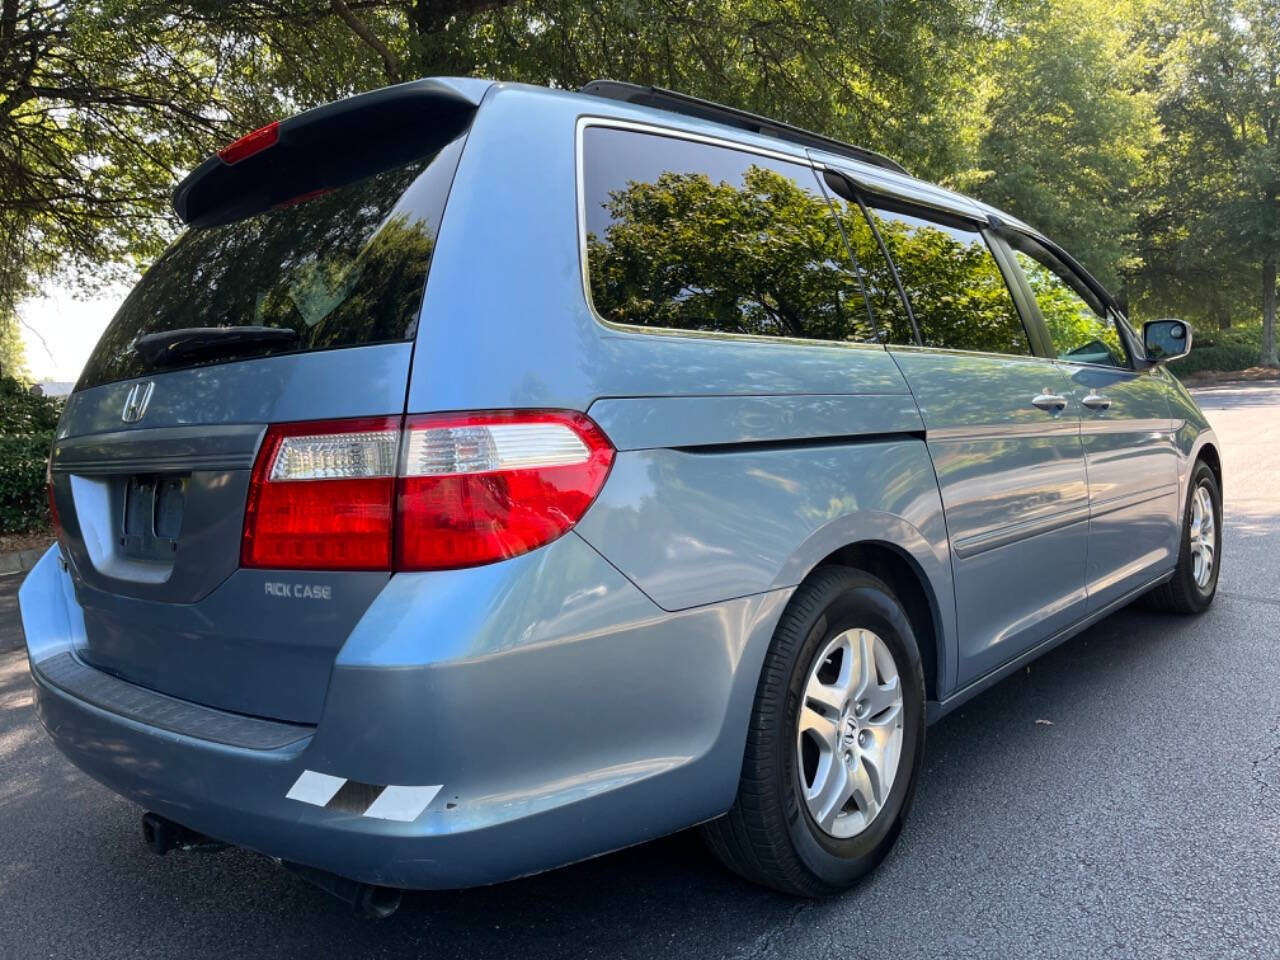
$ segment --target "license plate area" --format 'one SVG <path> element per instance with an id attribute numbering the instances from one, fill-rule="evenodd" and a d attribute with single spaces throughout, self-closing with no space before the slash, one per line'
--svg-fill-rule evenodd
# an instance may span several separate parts
<path id="1" fill-rule="evenodd" d="M 119 543 L 121 556 L 133 560 L 172 563 L 180 537 L 189 475 L 144 475 L 130 476 L 126 482 L 123 500 L 123 513 Z"/>

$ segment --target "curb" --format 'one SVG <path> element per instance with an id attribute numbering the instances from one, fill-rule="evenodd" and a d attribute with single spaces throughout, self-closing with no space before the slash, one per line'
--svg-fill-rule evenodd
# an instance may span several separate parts
<path id="1" fill-rule="evenodd" d="M 8 553 L 0 554 L 0 576 L 11 574 L 23 573 L 33 568 L 46 551 L 47 548 L 35 548 Z"/>

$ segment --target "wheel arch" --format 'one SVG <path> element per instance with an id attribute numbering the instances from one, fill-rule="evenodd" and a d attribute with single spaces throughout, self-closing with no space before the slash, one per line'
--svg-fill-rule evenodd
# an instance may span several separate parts
<path id="1" fill-rule="evenodd" d="M 814 567 L 815 571 L 823 566 L 838 565 L 855 568 L 878 578 L 888 585 L 902 604 L 915 633 L 924 671 L 927 700 L 939 699 L 939 669 L 946 662 L 942 645 L 945 634 L 942 610 L 927 576 L 910 553 L 894 543 L 883 540 L 865 540 L 847 544 L 829 553 Z"/>
<path id="2" fill-rule="evenodd" d="M 1204 461 L 1209 467 L 1213 473 L 1219 489 L 1220 495 L 1223 487 L 1223 480 L 1221 458 L 1215 442 L 1208 440 L 1198 448 L 1195 459 Z"/>

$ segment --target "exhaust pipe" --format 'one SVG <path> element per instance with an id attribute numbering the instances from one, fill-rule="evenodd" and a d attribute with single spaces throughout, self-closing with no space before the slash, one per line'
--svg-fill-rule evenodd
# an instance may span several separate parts
<path id="1" fill-rule="evenodd" d="M 403 893 L 401 889 L 368 884 L 342 877 L 319 869 L 288 861 L 280 861 L 282 866 L 305 881 L 347 903 L 358 915 L 370 919 L 385 919 L 393 915 L 402 903 Z"/>
<path id="2" fill-rule="evenodd" d="M 386 919 L 397 911 L 404 897 L 401 889 L 367 884 L 301 864 L 280 860 L 280 864 L 303 880 L 328 893 L 347 904 L 359 915 L 371 919 Z M 156 813 L 148 812 L 142 818 L 143 841 L 156 855 L 163 855 L 172 850 L 188 852 L 220 852 L 231 845 L 192 830 Z"/>
<path id="3" fill-rule="evenodd" d="M 142 816 L 142 829 L 144 842 L 156 855 L 163 855 L 172 850 L 179 850 L 187 852 L 215 853 L 226 849 L 229 845 L 192 830 L 153 812 L 148 812 Z"/>

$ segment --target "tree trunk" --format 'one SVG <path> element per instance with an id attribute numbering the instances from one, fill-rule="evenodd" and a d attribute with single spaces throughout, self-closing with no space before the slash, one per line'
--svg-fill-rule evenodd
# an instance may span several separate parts
<path id="1" fill-rule="evenodd" d="M 1277 356 L 1276 332 L 1277 292 L 1277 253 L 1273 249 L 1265 255 L 1262 266 L 1262 343 L 1261 358 L 1264 366 L 1280 366 L 1280 360 Z"/>
<path id="2" fill-rule="evenodd" d="M 1230 308 L 1223 291 L 1215 284 L 1211 287 L 1210 302 L 1210 310 L 1219 330 L 1229 329 L 1232 321 Z"/>

